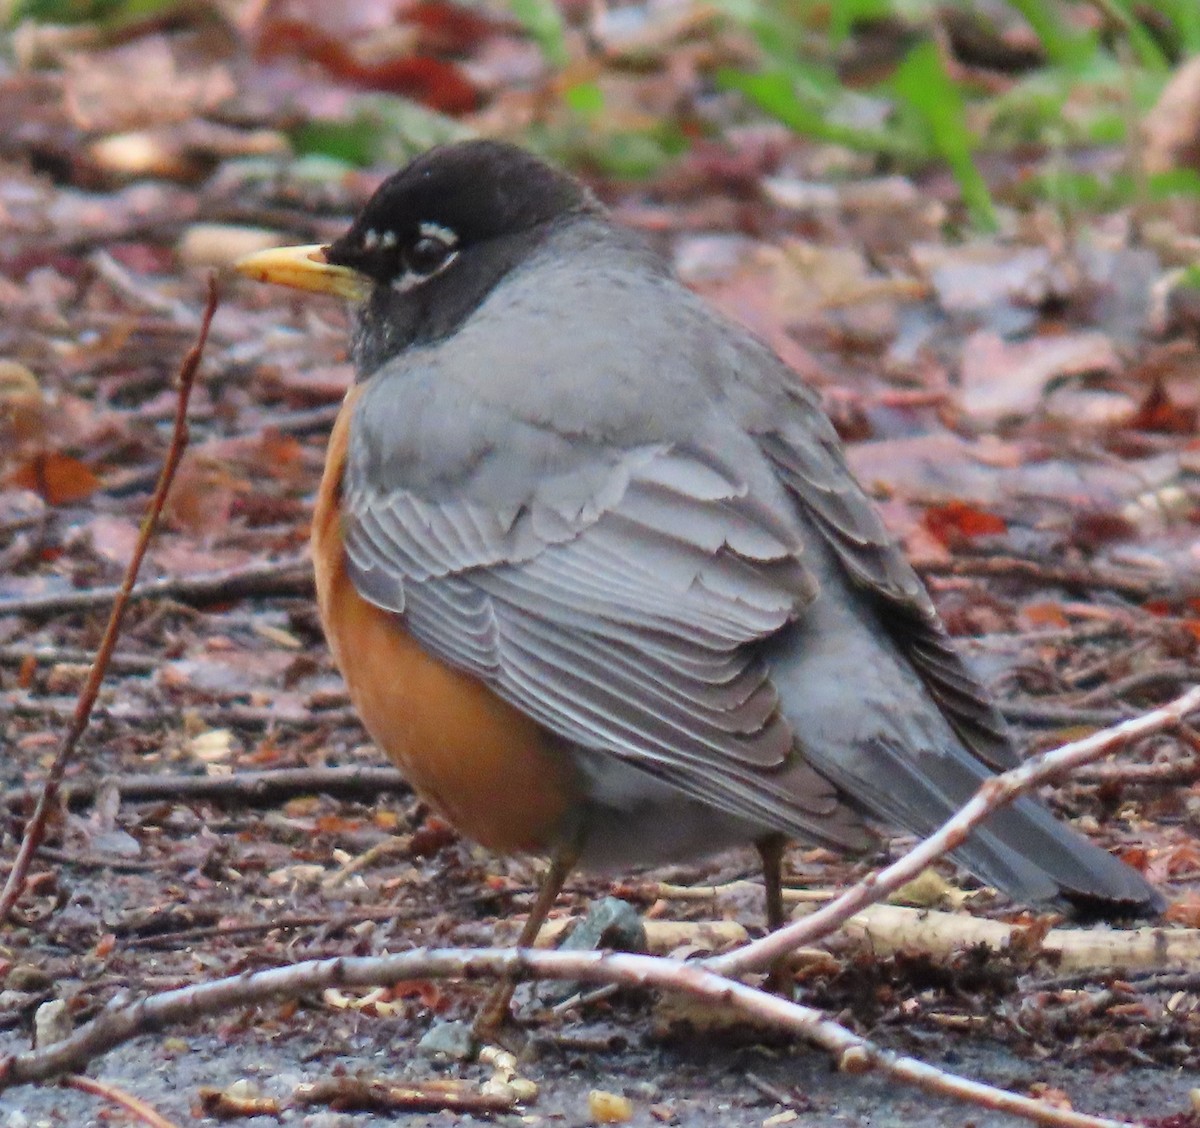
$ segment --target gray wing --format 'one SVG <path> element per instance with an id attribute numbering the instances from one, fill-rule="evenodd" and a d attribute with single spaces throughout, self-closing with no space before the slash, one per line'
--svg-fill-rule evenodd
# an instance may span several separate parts
<path id="1" fill-rule="evenodd" d="M 973 676 L 947 636 L 927 592 L 846 465 L 840 440 L 810 391 L 802 387 L 789 388 L 789 411 L 779 413 L 778 424 L 757 438 L 813 524 L 833 550 L 851 582 L 877 601 L 879 620 L 916 669 L 929 692 L 966 746 L 993 769 L 1004 770 L 1018 763 L 1006 726 L 986 690 Z"/>
<path id="2" fill-rule="evenodd" d="M 378 488 L 379 475 L 362 472 L 372 461 L 370 436 L 352 436 L 343 489 L 344 534 L 350 576 L 363 597 L 404 617 L 406 627 L 430 652 L 475 675 L 565 740 L 615 754 L 733 816 L 832 845 L 859 847 L 865 842 L 859 821 L 838 801 L 833 786 L 799 761 L 792 730 L 779 711 L 776 691 L 752 643 L 769 637 L 798 616 L 817 594 L 792 521 L 754 495 L 734 471 L 701 451 L 657 444 L 606 454 L 607 461 L 529 481 L 524 502 L 503 509 L 450 494 L 435 502 L 402 488 Z"/>

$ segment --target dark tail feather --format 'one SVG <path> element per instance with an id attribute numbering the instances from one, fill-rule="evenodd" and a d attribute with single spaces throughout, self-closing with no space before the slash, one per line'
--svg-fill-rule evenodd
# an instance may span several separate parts
<path id="1" fill-rule="evenodd" d="M 1085 916 L 1147 916 L 1159 913 L 1167 902 L 1140 874 L 1057 818 L 1041 802 L 1026 797 L 992 815 L 953 856 L 966 868 L 1015 900 L 1029 904 L 1055 904 Z"/>
<path id="2" fill-rule="evenodd" d="M 993 813 L 952 856 L 967 869 L 1021 904 L 1051 905 L 1090 917 L 1152 916 L 1163 910 L 1167 901 L 1137 872 L 1056 817 L 1041 801 L 1027 796 Z M 812 764 L 854 801 L 882 823 L 925 837 L 970 799 L 992 771 L 961 749 L 917 754 L 875 743 L 868 749 L 813 750 Z"/>

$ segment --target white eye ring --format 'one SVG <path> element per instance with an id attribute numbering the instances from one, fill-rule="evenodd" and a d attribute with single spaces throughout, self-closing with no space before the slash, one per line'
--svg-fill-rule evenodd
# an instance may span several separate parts
<path id="1" fill-rule="evenodd" d="M 455 247 L 458 242 L 458 236 L 455 231 L 438 223 L 427 221 L 419 223 L 418 232 L 422 238 L 434 239 L 449 247 Z"/>
<path id="2" fill-rule="evenodd" d="M 405 267 L 404 271 L 392 281 L 392 288 L 398 292 L 406 292 L 444 271 L 458 256 L 456 233 L 438 224 L 427 222 L 419 225 L 417 238 L 401 251 L 401 260 Z"/>
<path id="3" fill-rule="evenodd" d="M 445 271 L 458 257 L 458 251 L 451 251 L 443 261 L 432 271 L 425 273 L 410 269 L 406 270 L 392 281 L 391 287 L 395 292 L 406 293 L 425 283 Z"/>

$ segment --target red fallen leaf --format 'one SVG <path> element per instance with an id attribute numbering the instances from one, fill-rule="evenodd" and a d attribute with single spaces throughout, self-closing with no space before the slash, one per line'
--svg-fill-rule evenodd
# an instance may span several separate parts
<path id="1" fill-rule="evenodd" d="M 260 447 L 262 470 L 281 480 L 293 482 L 297 481 L 303 472 L 306 448 L 295 437 L 284 434 L 273 428 L 267 428 L 262 436 Z"/>
<path id="2" fill-rule="evenodd" d="M 243 758 L 244 763 L 258 767 L 273 765 L 277 763 L 283 758 L 284 752 L 276 742 L 274 735 L 268 734 L 255 748 L 251 753 Z"/>
<path id="3" fill-rule="evenodd" d="M 358 831 L 363 827 L 364 821 L 360 818 L 348 818 L 337 815 L 330 814 L 317 817 L 314 823 L 314 830 L 321 833 L 337 834 Z"/>
<path id="4" fill-rule="evenodd" d="M 222 461 L 201 450 L 195 449 L 185 452 L 164 507 L 164 518 L 172 528 L 202 538 L 215 536 L 227 528 L 235 499 L 239 493 L 249 489 L 248 483 L 241 479 Z"/>
<path id="5" fill-rule="evenodd" d="M 1004 534 L 1007 530 L 1007 524 L 1002 518 L 960 501 L 952 501 L 929 507 L 924 513 L 923 522 L 927 530 L 946 547 L 962 540 L 993 534 Z"/>
<path id="6" fill-rule="evenodd" d="M 1137 845 L 1129 845 L 1117 851 L 1118 857 L 1132 868 L 1140 872 L 1145 871 L 1150 861 L 1149 852 L 1145 846 Z"/>
<path id="7" fill-rule="evenodd" d="M 276 19 L 262 25 L 257 47 L 257 56 L 264 61 L 286 55 L 311 59 L 334 77 L 366 89 L 380 90 L 412 98 L 444 113 L 463 113 L 476 109 L 480 101 L 479 92 L 457 67 L 450 63 L 426 56 L 411 56 L 368 63 L 358 59 L 349 48 L 321 29 L 294 20 Z"/>
<path id="8" fill-rule="evenodd" d="M 1019 615 L 1022 621 L 1031 628 L 1039 628 L 1062 629 L 1068 627 L 1070 622 L 1060 604 L 1052 602 L 1030 603 L 1021 609 Z"/>
<path id="9" fill-rule="evenodd" d="M 1106 544 L 1133 539 L 1138 535 L 1138 527 L 1118 512 L 1097 510 L 1078 514 L 1073 520 L 1070 536 L 1071 543 L 1086 549 L 1093 550 Z"/>
<path id="10" fill-rule="evenodd" d="M 1173 401 L 1161 380 L 1156 380 L 1147 396 L 1127 425 L 1133 429 L 1183 435 L 1192 435 L 1196 432 L 1200 416 L 1195 406 L 1179 404 Z"/>
<path id="11" fill-rule="evenodd" d="M 1163 915 L 1165 921 L 1176 922 L 1187 927 L 1195 928 L 1200 926 L 1200 893 L 1192 891 L 1185 894 L 1168 906 Z"/>
<path id="12" fill-rule="evenodd" d="M 444 1005 L 444 993 L 436 983 L 428 980 L 402 980 L 392 985 L 388 992 L 391 1000 L 411 998 L 416 998 L 430 1010 L 437 1011 Z"/>
<path id="13" fill-rule="evenodd" d="M 431 815 L 413 832 L 410 843 L 410 851 L 413 857 L 426 857 L 434 855 L 457 839 L 456 833 L 449 824 L 437 816 Z"/>
<path id="14" fill-rule="evenodd" d="M 48 505 L 57 506 L 84 500 L 99 488 L 101 480 L 87 464 L 72 456 L 52 452 L 39 454 L 7 476 L 4 482 L 38 493 Z"/>
<path id="15" fill-rule="evenodd" d="M 1159 851 L 1146 872 L 1150 881 L 1159 882 L 1168 877 L 1193 872 L 1200 867 L 1200 845 L 1190 841 L 1180 843 Z"/>
<path id="16" fill-rule="evenodd" d="M 464 54 L 476 47 L 488 36 L 503 26 L 500 21 L 473 10 L 442 0 L 419 0 L 415 4 L 401 6 L 396 12 L 399 22 L 415 24 L 420 30 L 419 44 L 422 49 L 440 53 Z"/>

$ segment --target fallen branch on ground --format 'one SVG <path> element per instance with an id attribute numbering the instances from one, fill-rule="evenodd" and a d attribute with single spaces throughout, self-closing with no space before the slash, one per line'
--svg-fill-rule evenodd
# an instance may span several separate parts
<path id="1" fill-rule="evenodd" d="M 946 958 L 980 944 L 1001 952 L 1029 928 L 969 915 L 891 905 L 875 904 L 846 920 L 841 933 L 866 946 L 872 953 L 887 955 L 903 949 L 922 952 L 937 958 Z M 1053 965 L 1061 972 L 1131 971 L 1195 966 L 1200 959 L 1200 929 L 1144 927 L 1135 929 L 1053 928 L 1037 943 L 1037 950 L 1053 961 Z"/>
<path id="2" fill-rule="evenodd" d="M 1030 727 L 1035 726 L 1057 728 L 1098 725 L 1107 726 L 1115 725 L 1135 715 L 1135 711 L 1131 706 L 1125 709 L 1110 707 L 1075 707 L 1032 699 L 1010 699 L 999 703 L 1000 712 L 1008 723 Z"/>
<path id="3" fill-rule="evenodd" d="M 218 300 L 215 276 L 210 276 L 207 301 L 195 343 L 185 356 L 179 371 L 177 405 L 171 443 L 153 496 L 150 502 L 122 583 L 115 593 L 109 619 L 88 676 L 81 690 L 69 727 L 50 767 L 36 807 L 26 826 L 21 844 L 0 896 L 0 923 L 6 921 L 23 890 L 29 867 L 43 837 L 49 812 L 56 800 L 65 770 L 88 723 L 110 659 L 116 645 L 122 621 L 132 595 L 138 573 L 187 443 L 187 411 L 191 393 Z"/>
<path id="4" fill-rule="evenodd" d="M 258 706 L 235 703 L 194 706 L 184 705 L 172 706 L 176 713 L 185 713 L 198 718 L 211 727 L 259 727 L 288 726 L 310 728 L 318 725 L 359 727 L 361 723 L 353 708 L 313 709 L 302 707 Z M 25 691 L 0 692 L 0 716 L 13 715 L 67 720 L 73 713 L 74 706 L 69 698 L 32 696 Z M 112 706 L 96 705 L 93 716 L 130 727 L 135 726 L 153 729 L 171 721 L 173 715 L 159 706 L 135 706 L 122 702 Z"/>
<path id="5" fill-rule="evenodd" d="M 499 949 L 420 949 L 396 955 L 309 961 L 164 992 L 131 1003 L 118 996 L 94 1019 L 67 1038 L 44 1048 L 0 1058 L 0 1088 L 47 1079 L 60 1073 L 79 1069 L 98 1055 L 134 1037 L 210 1014 L 301 996 L 331 988 L 387 986 L 401 980 L 448 977 L 577 980 L 674 991 L 721 1006 L 730 1006 L 748 1018 L 801 1037 L 830 1053 L 842 1071 L 859 1074 L 873 1072 L 927 1092 L 1059 1128 L 1122 1128 L 1122 1122 L 1080 1114 L 946 1072 L 933 1066 L 881 1048 L 828 1019 L 818 1011 L 718 975 L 703 966 L 657 957 L 617 953 Z"/>
<path id="6" fill-rule="evenodd" d="M 979 945 L 1001 952 L 1029 929 L 1024 926 L 956 912 L 889 904 L 873 904 L 846 920 L 840 935 L 880 956 L 904 949 L 943 958 Z M 1093 979 L 1098 972 L 1118 970 L 1129 973 L 1200 965 L 1200 929 L 1173 927 L 1144 927 L 1128 929 L 1051 928 L 1037 946 L 1060 973 L 1088 972 Z M 684 888 L 682 900 L 707 900 L 725 894 L 763 893 L 758 882 L 738 881 L 727 886 Z M 793 917 L 836 899 L 836 891 L 784 889 L 784 902 L 797 905 Z M 668 928 L 651 940 L 651 928 L 667 922 L 645 921 L 649 950 L 658 952 L 672 935 Z M 538 934 L 538 947 L 561 934 L 570 921 L 553 920 Z M 727 921 L 696 921 L 689 925 L 702 937 L 706 925 L 726 926 Z M 667 886 L 662 895 L 674 897 Z"/>
<path id="7" fill-rule="evenodd" d="M 1160 786 L 1192 783 L 1200 778 L 1200 755 L 1193 754 L 1177 760 L 1143 763 L 1123 763 L 1088 765 L 1072 775 L 1072 781 L 1089 784 L 1115 784 Z"/>
<path id="8" fill-rule="evenodd" d="M 1148 713 L 1031 759 L 1018 767 L 986 780 L 972 799 L 935 832 L 885 869 L 875 872 L 805 919 L 787 926 L 735 952 L 709 961 L 710 968 L 729 976 L 764 969 L 793 949 L 810 944 L 839 928 L 854 915 L 918 876 L 925 868 L 962 844 L 970 833 L 1000 807 L 1070 769 L 1090 761 L 1141 738 L 1156 734 L 1176 725 L 1200 707 L 1200 687 L 1195 687 L 1174 701 Z"/>
<path id="9" fill-rule="evenodd" d="M 0 663 L 21 666 L 30 661 L 48 664 L 90 665 L 94 656 L 92 652 L 76 647 L 6 645 L 0 647 Z M 115 672 L 133 674 L 148 674 L 157 669 L 161 663 L 161 659 L 148 656 L 113 654 L 108 667 Z"/>
<path id="10" fill-rule="evenodd" d="M 255 562 L 236 568 L 187 576 L 161 578 L 137 584 L 127 595 L 130 602 L 154 599 L 171 599 L 194 606 L 201 606 L 244 598 L 274 596 L 307 596 L 314 592 L 311 567 L 306 556 L 296 556 L 277 561 Z M 123 589 L 115 587 L 99 587 L 87 589 L 0 600 L 0 615 L 40 616 L 91 610 L 109 605 Z"/>
<path id="11" fill-rule="evenodd" d="M 1042 586 L 1058 586 L 1089 589 L 1104 589 L 1137 599 L 1146 599 L 1154 595 L 1170 594 L 1173 576 L 1084 566 L 1063 565 L 1009 556 L 991 556 L 985 557 L 957 556 L 947 559 L 915 559 L 911 562 L 915 570 L 923 576 L 946 576 L 985 577 L 1026 581 Z"/>
<path id="12" fill-rule="evenodd" d="M 101 788 L 114 788 L 124 801 L 199 799 L 235 799 L 253 805 L 272 803 L 300 795 L 316 794 L 373 799 L 386 792 L 406 792 L 410 789 L 400 772 L 391 767 L 348 766 L 329 768 L 288 768 L 259 771 L 240 771 L 229 776 L 185 775 L 172 773 L 102 776 L 88 781 L 73 781 L 63 788 L 65 800 L 70 806 L 90 802 Z M 20 808 L 37 794 L 33 789 L 19 788 L 0 794 L 0 809 Z M 326 713 L 314 713 L 313 722 L 326 720 Z M 125 718 L 122 712 L 113 718 L 119 720 Z M 334 719 L 342 718 L 339 710 Z"/>

